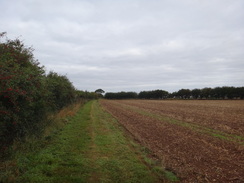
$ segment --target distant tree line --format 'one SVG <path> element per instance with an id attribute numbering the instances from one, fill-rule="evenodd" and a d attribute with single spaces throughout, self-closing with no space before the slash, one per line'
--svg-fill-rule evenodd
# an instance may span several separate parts
<path id="1" fill-rule="evenodd" d="M 168 97 L 169 93 L 167 91 L 161 90 L 155 90 L 151 91 L 143 91 L 138 94 L 139 93 L 133 92 L 123 92 L 125 91 L 114 93 L 106 93 L 104 97 L 104 98 L 109 99 L 137 99 L 135 98 L 142 99 L 163 99 Z"/>
<path id="2" fill-rule="evenodd" d="M 169 98 L 186 99 L 244 99 L 244 87 L 236 87 L 222 86 L 224 87 L 206 88 L 189 90 L 191 89 L 180 89 L 179 91 L 171 93 L 169 96 Z"/>
<path id="3" fill-rule="evenodd" d="M 122 92 L 124 91 L 115 93 L 110 92 L 106 93 L 104 97 L 107 99 L 133 99 L 138 98 L 138 94 L 135 92 Z"/>
<path id="4" fill-rule="evenodd" d="M 232 87 L 224 86 L 222 87 L 211 88 L 193 89 L 194 90 L 186 89 L 181 89 L 178 91 L 171 93 L 168 92 L 164 90 L 159 90 L 146 91 L 142 91 L 138 93 L 134 92 L 124 92 L 106 93 L 104 97 L 104 98 L 109 99 L 244 99 L 244 87 Z"/>
<path id="5" fill-rule="evenodd" d="M 169 92 L 168 92 L 164 90 L 154 90 L 152 91 L 142 91 L 138 94 L 138 98 L 141 99 L 164 99 L 168 97 L 169 96 Z"/>
<path id="6" fill-rule="evenodd" d="M 102 94 L 96 92 L 92 92 L 86 91 L 78 90 L 77 89 L 76 94 L 77 99 L 87 99 L 85 100 L 96 99 L 104 97 L 102 95 Z"/>

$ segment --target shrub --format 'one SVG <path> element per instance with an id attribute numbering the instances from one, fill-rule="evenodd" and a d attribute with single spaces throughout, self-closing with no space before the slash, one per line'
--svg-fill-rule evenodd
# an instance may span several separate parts
<path id="1" fill-rule="evenodd" d="M 5 33 L 1 33 L 0 38 L 6 38 L 6 41 L 0 41 L 0 152 L 4 151 L 7 146 L 11 145 L 15 138 L 22 139 L 28 134 L 39 136 L 42 132 L 46 124 L 47 118 L 50 113 L 58 110 L 74 102 L 76 94 L 75 88 L 73 86 L 66 76 L 61 76 L 51 71 L 46 77 L 43 66 L 33 57 L 33 49 L 25 47 L 22 41 L 18 40 L 10 40 L 5 37 Z"/>
<path id="2" fill-rule="evenodd" d="M 66 76 L 58 75 L 58 74 L 54 72 L 50 72 L 47 76 L 45 82 L 45 86 L 48 93 L 48 97 L 47 101 L 49 102 L 49 108 L 53 111 L 59 110 L 64 107 L 74 102 L 76 95 L 76 91 L 72 84 Z"/>
<path id="3" fill-rule="evenodd" d="M 22 42 L 17 39 L 15 40 L 9 40 L 7 38 L 5 42 L 0 42 L 0 115 L 0 142 L 2 147 L 12 142 L 14 138 L 23 136 L 29 131 L 37 132 L 39 129 L 37 123 L 44 118 L 43 112 L 44 108 L 45 101 L 43 97 L 44 92 L 43 91 L 42 85 L 44 77 L 44 72 L 43 67 L 39 66 L 38 61 L 34 59 L 32 52 L 33 52 L 33 48 L 26 48 Z M 0 35 L 3 39 L 4 34 Z"/>

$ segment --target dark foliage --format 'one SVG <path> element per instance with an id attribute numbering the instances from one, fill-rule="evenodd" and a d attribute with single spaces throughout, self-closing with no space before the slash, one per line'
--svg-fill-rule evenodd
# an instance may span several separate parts
<path id="1" fill-rule="evenodd" d="M 175 92 L 171 94 L 170 95 L 171 98 L 188 99 L 244 99 L 244 87 L 232 87 L 224 86 L 222 87 L 211 88 L 195 89 L 191 90 L 187 89 L 182 89 L 177 92 Z"/>
<path id="2" fill-rule="evenodd" d="M 232 87 L 224 86 L 222 87 L 211 88 L 193 89 L 194 90 L 186 89 L 180 89 L 180 90 L 176 92 L 170 93 L 164 90 L 162 90 L 142 91 L 138 94 L 134 92 L 123 92 L 111 93 L 109 92 L 105 94 L 105 98 L 108 99 L 136 99 L 134 98 L 143 99 L 167 99 L 171 98 L 172 99 L 244 99 L 244 87 Z"/>
<path id="3" fill-rule="evenodd" d="M 71 82 L 65 76 L 61 76 L 53 72 L 50 73 L 46 76 L 43 68 L 35 58 L 32 53 L 34 49 L 25 47 L 22 41 L 18 40 L 10 40 L 6 38 L 4 33 L 0 33 L 0 38 L 5 38 L 5 41 L 0 41 L 0 152 L 4 151 L 16 138 L 23 139 L 28 134 L 36 135 L 37 136 L 41 134 L 46 124 L 48 115 L 52 112 L 56 111 L 68 105 L 74 101 L 76 96 L 75 90 Z"/>
<path id="4" fill-rule="evenodd" d="M 138 98 L 143 99 L 162 99 L 167 98 L 169 93 L 167 91 L 161 90 L 155 90 L 151 91 L 143 91 L 139 93 Z"/>
<path id="5" fill-rule="evenodd" d="M 111 93 L 106 93 L 105 96 L 106 99 L 134 99 L 138 97 L 137 93 L 135 92 L 125 92 L 121 91 L 123 92 Z"/>

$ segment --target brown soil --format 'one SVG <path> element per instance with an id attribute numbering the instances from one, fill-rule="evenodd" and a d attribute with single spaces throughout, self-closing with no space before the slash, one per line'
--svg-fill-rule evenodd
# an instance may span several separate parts
<path id="1" fill-rule="evenodd" d="M 174 172 L 179 176 L 182 182 L 244 182 L 244 145 L 236 142 L 215 137 L 206 133 L 202 133 L 191 128 L 157 119 L 153 115 L 169 117 L 185 123 L 194 124 L 233 135 L 237 135 L 243 138 L 244 130 L 244 101 L 196 101 L 142 100 L 100 100 L 101 105 L 119 121 L 141 144 L 149 148 L 162 163 L 165 168 Z M 144 115 L 137 110 L 143 110 L 152 115 Z"/>

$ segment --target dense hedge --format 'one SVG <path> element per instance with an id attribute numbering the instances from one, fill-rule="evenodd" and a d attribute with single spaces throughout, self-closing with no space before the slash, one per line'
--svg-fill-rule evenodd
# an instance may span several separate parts
<path id="1" fill-rule="evenodd" d="M 34 57 L 32 53 L 33 52 L 32 48 L 25 47 L 23 43 L 17 39 L 15 40 L 10 40 L 5 37 L 3 33 L 0 36 L 1 40 L 0 44 L 0 151 L 2 151 L 16 139 L 16 138 L 21 139 L 30 133 L 38 136 L 44 128 L 47 117 L 50 113 L 58 110 L 74 101 L 76 96 L 76 92 L 71 82 L 67 78 L 66 76 L 61 76 L 51 71 L 47 76 L 43 68 Z"/>
<path id="2" fill-rule="evenodd" d="M 45 82 L 46 91 L 48 92 L 47 99 L 47 100 L 49 103 L 49 108 L 51 108 L 51 110 L 58 110 L 74 102 L 76 97 L 76 93 L 75 89 L 72 84 L 66 76 L 61 76 L 54 72 L 50 72 L 46 77 Z"/>

